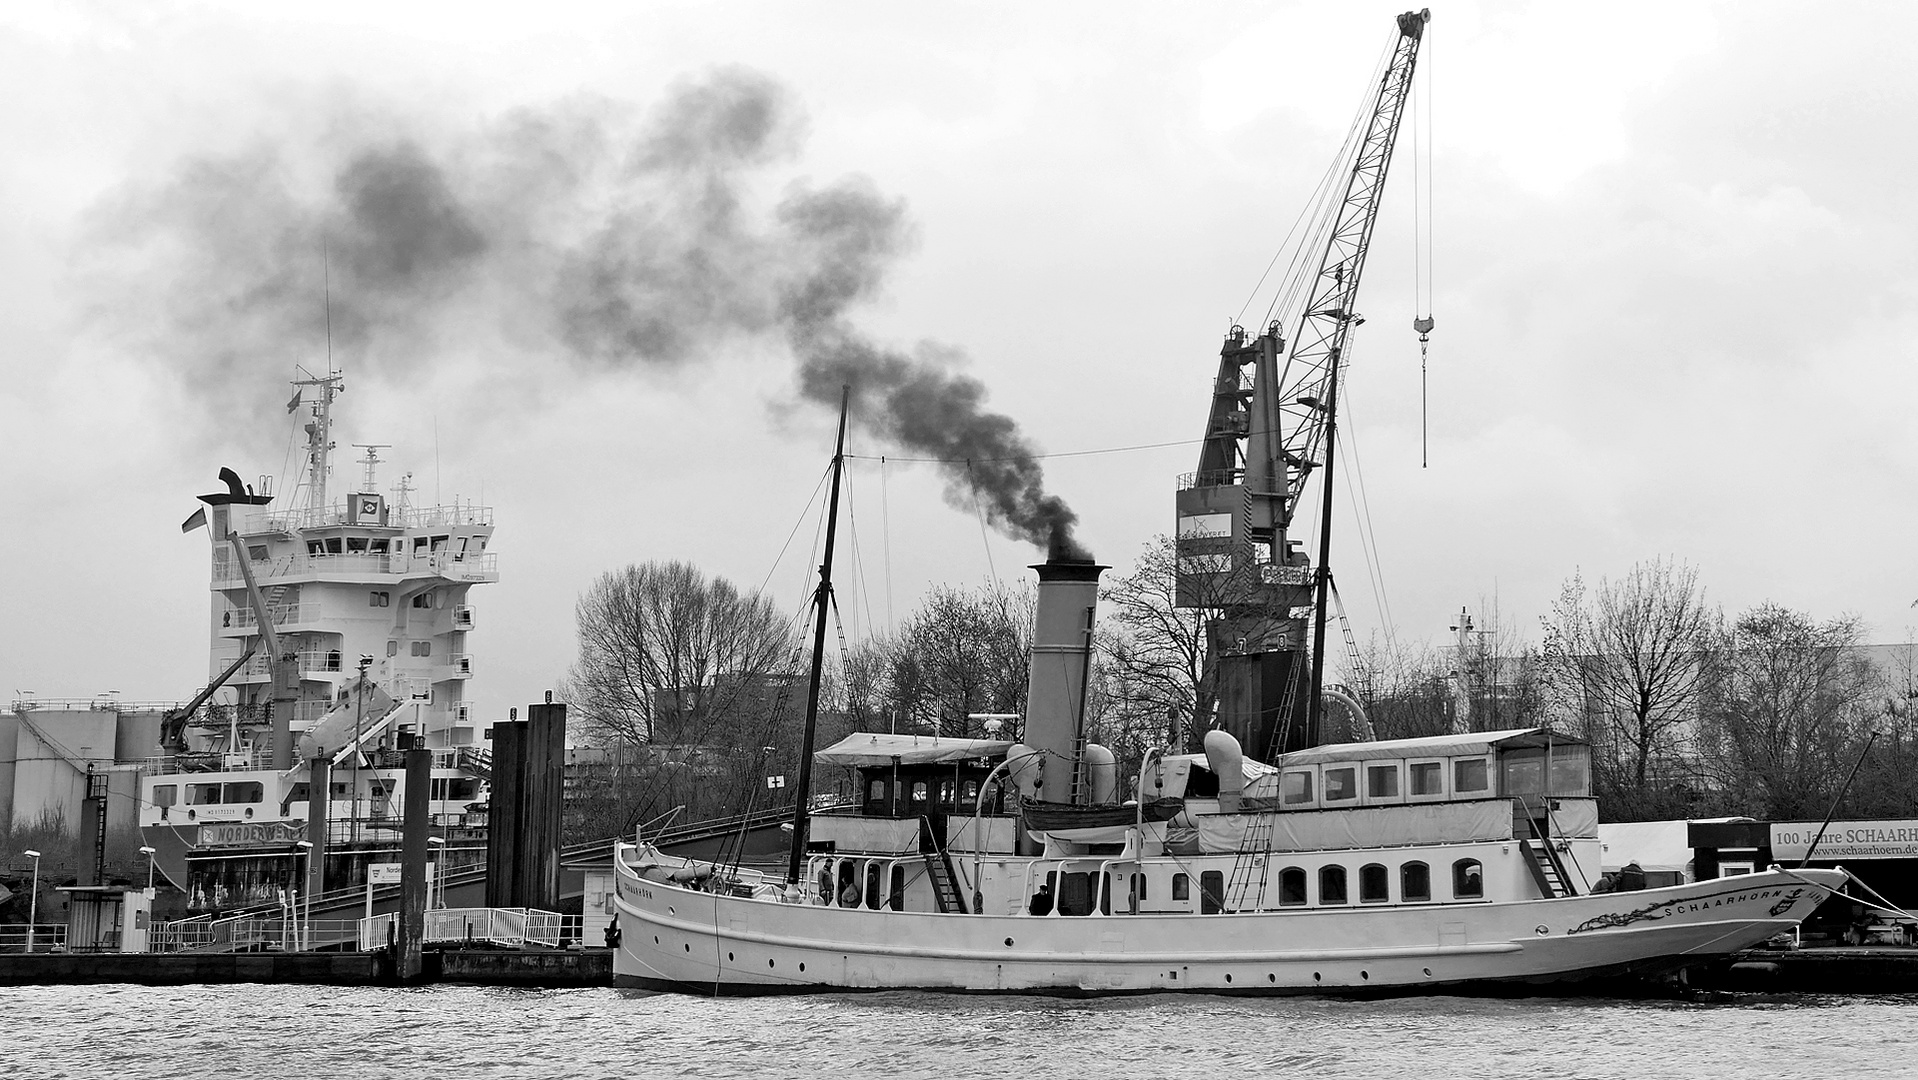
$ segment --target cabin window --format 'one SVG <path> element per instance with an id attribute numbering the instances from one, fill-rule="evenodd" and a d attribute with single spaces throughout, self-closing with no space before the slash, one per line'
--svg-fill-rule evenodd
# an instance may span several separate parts
<path id="1" fill-rule="evenodd" d="M 342 553 L 342 540 L 338 537 L 334 537 L 325 539 L 325 544 L 327 553 L 333 555 L 337 555 Z"/>
<path id="2" fill-rule="evenodd" d="M 942 780 L 939 785 L 939 804 L 949 809 L 954 808 L 954 782 L 949 780 Z"/>
<path id="3" fill-rule="evenodd" d="M 1323 774 L 1324 798 L 1328 802 L 1356 800 L 1358 793 L 1356 775 L 1356 767 L 1326 768 Z"/>
<path id="4" fill-rule="evenodd" d="M 368 539 L 364 537 L 348 537 L 346 543 L 348 553 L 365 553 L 368 546 Z"/>
<path id="5" fill-rule="evenodd" d="M 1503 794 L 1509 796 L 1540 794 L 1544 793 L 1545 769 L 1545 752 L 1543 748 L 1507 751 L 1501 755 L 1501 766 Z"/>
<path id="6" fill-rule="evenodd" d="M 904 867 L 894 864 L 891 869 L 888 905 L 892 911 L 903 911 L 906 888 L 905 871 Z"/>
<path id="7" fill-rule="evenodd" d="M 285 801 L 288 804 L 309 801 L 310 785 L 306 782 L 299 782 L 291 786 Z"/>
<path id="8" fill-rule="evenodd" d="M 1583 745 L 1568 745 L 1554 744 L 1550 751 L 1550 794 L 1557 796 L 1585 797 L 1590 795 L 1590 747 Z"/>
<path id="9" fill-rule="evenodd" d="M 390 606 L 390 592 L 386 591 L 371 591 L 369 594 L 369 607 L 382 608 Z"/>
<path id="10" fill-rule="evenodd" d="M 307 550 L 309 555 L 314 556 L 319 556 L 324 554 L 325 550 L 323 542 L 316 540 L 311 540 L 307 542 Z"/>
<path id="11" fill-rule="evenodd" d="M 188 805 L 217 805 L 221 803 L 221 785 L 217 783 L 208 784 L 192 784 L 186 785 L 186 801 Z"/>
<path id="12" fill-rule="evenodd" d="M 1172 880 L 1171 898 L 1176 901 L 1189 901 L 1189 876 L 1184 873 L 1174 873 Z"/>
<path id="13" fill-rule="evenodd" d="M 865 906 L 872 909 L 879 909 L 881 905 L 882 877 L 882 869 L 877 861 L 866 863 L 866 881 Z"/>
<path id="14" fill-rule="evenodd" d="M 427 656 L 431 655 L 431 640 L 424 641 L 414 641 L 410 643 L 410 652 L 412 656 Z"/>
<path id="15" fill-rule="evenodd" d="M 1464 899 L 1480 898 L 1484 895 L 1481 864 L 1476 860 L 1466 859 L 1455 862 L 1453 868 L 1453 894 L 1455 898 Z"/>
<path id="16" fill-rule="evenodd" d="M 1307 903 L 1307 874 L 1301 867 L 1287 867 L 1279 873 L 1279 902 L 1281 906 L 1299 906 Z"/>
<path id="17" fill-rule="evenodd" d="M 413 545 L 414 553 L 417 554 L 424 552 L 429 539 L 424 536 L 419 536 L 414 538 Z"/>
<path id="18" fill-rule="evenodd" d="M 254 562 L 267 561 L 269 558 L 269 547 L 258 545 L 249 545 L 248 550 L 249 558 Z"/>
<path id="19" fill-rule="evenodd" d="M 873 779 L 868 786 L 867 801 L 876 803 L 884 801 L 885 791 L 885 781 L 878 779 Z"/>
<path id="20" fill-rule="evenodd" d="M 1369 799 L 1396 799 L 1400 793 L 1399 770 L 1397 765 L 1375 765 L 1367 767 L 1367 794 Z"/>
<path id="21" fill-rule="evenodd" d="M 1481 758 L 1459 759 L 1454 761 L 1454 792 L 1459 793 L 1483 792 L 1489 790 L 1489 780 L 1486 760 Z"/>
<path id="22" fill-rule="evenodd" d="M 1347 875 L 1344 866 L 1330 865 L 1321 868 L 1319 874 L 1319 901 L 1321 905 L 1343 905 L 1347 903 Z"/>
<path id="23" fill-rule="evenodd" d="M 389 541 L 384 538 L 373 539 L 370 543 L 370 551 L 375 554 L 386 554 L 389 550 Z"/>
<path id="24" fill-rule="evenodd" d="M 1312 772 L 1308 770 L 1283 773 L 1281 781 L 1281 794 L 1282 802 L 1287 805 L 1306 804 L 1314 801 Z"/>
<path id="25" fill-rule="evenodd" d="M 412 607 L 418 609 L 430 609 L 436 606 L 434 600 L 434 593 L 429 591 L 415 596 L 410 603 Z"/>
<path id="26" fill-rule="evenodd" d="M 930 792 L 928 783 L 923 780 L 917 780 L 912 783 L 910 798 L 911 802 L 923 804 L 929 800 Z"/>
<path id="27" fill-rule="evenodd" d="M 965 781 L 961 789 L 961 798 L 964 806 L 976 806 L 979 794 L 979 781 L 970 779 Z"/>
<path id="28" fill-rule="evenodd" d="M 386 644 L 386 656 L 390 658 L 398 655 L 398 642 L 395 640 L 389 640 Z"/>
<path id="29" fill-rule="evenodd" d="M 1389 879 L 1386 868 L 1381 864 L 1364 865 L 1360 872 L 1360 899 L 1362 903 L 1383 903 L 1389 901 Z"/>
<path id="30" fill-rule="evenodd" d="M 1422 796 L 1437 796 L 1443 794 L 1443 764 L 1439 762 L 1415 762 L 1410 765 L 1410 794 L 1415 797 Z"/>
<path id="31" fill-rule="evenodd" d="M 1200 881 L 1201 891 L 1201 914 L 1216 914 L 1223 910 L 1224 877 L 1221 871 L 1209 870 L 1202 872 Z"/>
<path id="32" fill-rule="evenodd" d="M 441 553 L 445 551 L 450 537 L 447 535 L 432 536 L 431 551 L 436 554 Z"/>
<path id="33" fill-rule="evenodd" d="M 861 895 L 856 876 L 856 866 L 853 860 L 844 860 L 839 864 L 838 875 L 839 890 L 838 897 L 839 906 L 849 908 L 860 906 Z"/>
<path id="34" fill-rule="evenodd" d="M 1414 861 L 1404 864 L 1401 870 L 1401 900 L 1405 902 L 1422 902 L 1431 900 L 1429 867 L 1423 862 Z"/>
<path id="35" fill-rule="evenodd" d="M 263 790 L 261 782 L 238 782 L 225 784 L 223 788 L 221 802 L 230 804 L 251 803 L 259 803 L 263 801 Z"/>
<path id="36" fill-rule="evenodd" d="M 176 804 L 178 795 L 178 785 L 172 784 L 154 785 L 152 792 L 152 805 L 156 807 L 169 807 Z"/>

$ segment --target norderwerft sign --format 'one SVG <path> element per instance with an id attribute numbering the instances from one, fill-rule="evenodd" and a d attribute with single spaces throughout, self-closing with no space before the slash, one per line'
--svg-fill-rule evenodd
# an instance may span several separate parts
<path id="1" fill-rule="evenodd" d="M 1869 821 L 1835 821 L 1826 827 L 1815 854 L 1818 862 L 1866 859 L 1918 858 L 1918 819 Z M 1803 859 L 1820 829 L 1820 822 L 1774 822 L 1769 825 L 1773 858 L 1781 862 Z"/>

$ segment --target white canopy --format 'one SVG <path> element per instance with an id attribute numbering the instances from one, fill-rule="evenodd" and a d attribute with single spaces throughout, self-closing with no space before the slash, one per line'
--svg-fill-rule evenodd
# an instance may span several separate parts
<path id="1" fill-rule="evenodd" d="M 815 752 L 814 759 L 816 763 L 849 766 L 882 766 L 892 764 L 896 758 L 900 764 L 921 764 L 956 761 L 979 758 L 1003 758 L 1014 744 L 1009 741 L 977 739 L 943 738 L 921 735 L 855 732 L 831 746 Z"/>
<path id="2" fill-rule="evenodd" d="M 1332 762 L 1433 757 L 1467 757 L 1487 754 L 1500 747 L 1546 746 L 1547 741 L 1569 745 L 1582 744 L 1583 740 L 1551 732 L 1543 727 L 1454 734 L 1408 739 L 1322 745 L 1282 755 L 1277 764 L 1282 767 Z"/>

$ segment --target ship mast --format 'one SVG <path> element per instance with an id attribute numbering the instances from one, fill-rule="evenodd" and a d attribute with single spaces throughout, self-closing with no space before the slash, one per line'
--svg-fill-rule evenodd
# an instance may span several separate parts
<path id="1" fill-rule="evenodd" d="M 326 376 L 311 376 L 293 381 L 296 391 L 290 411 L 297 408 L 303 396 L 303 388 L 309 386 L 317 387 L 320 393 L 312 405 L 313 420 L 304 427 L 307 437 L 307 475 L 306 479 L 308 523 L 316 523 L 327 509 L 327 485 L 331 467 L 330 459 L 334 444 L 331 437 L 330 407 L 335 397 L 343 391 L 343 373 L 331 370 Z"/>
<path id="2" fill-rule="evenodd" d="M 788 871 L 788 883 L 797 886 L 805 853 L 810 799 L 810 788 L 828 612 L 831 601 L 831 576 L 849 404 L 850 387 L 842 387 L 842 405 L 832 469 L 827 526 L 819 580 L 815 593 L 815 616 L 807 704 L 798 769 L 798 779 L 793 818 L 793 836 Z"/>

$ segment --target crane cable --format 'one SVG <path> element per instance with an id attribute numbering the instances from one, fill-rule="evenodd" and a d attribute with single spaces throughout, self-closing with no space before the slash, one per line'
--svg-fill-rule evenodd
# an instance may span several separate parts
<path id="1" fill-rule="evenodd" d="M 1417 333 L 1420 347 L 1421 469 L 1429 466 L 1428 377 L 1429 339 L 1436 322 L 1432 316 L 1432 72 L 1435 54 L 1428 24 L 1425 38 L 1424 93 L 1412 102 L 1412 127 L 1414 188 L 1414 308 L 1426 314 L 1414 316 L 1413 327 Z"/>

